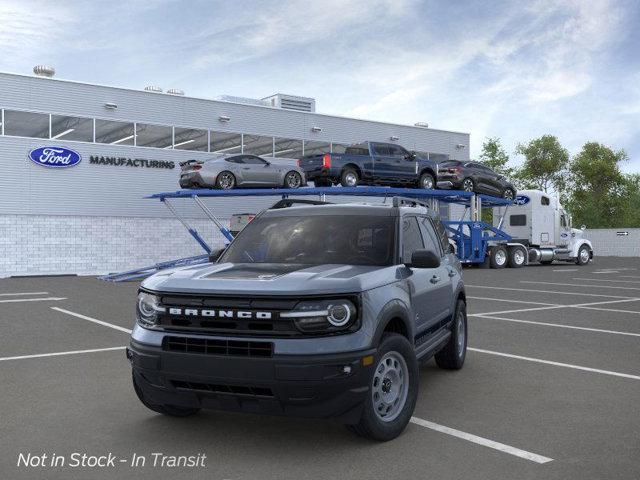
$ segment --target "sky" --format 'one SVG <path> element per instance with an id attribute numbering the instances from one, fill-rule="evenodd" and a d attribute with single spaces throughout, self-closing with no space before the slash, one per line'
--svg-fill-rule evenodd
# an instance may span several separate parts
<path id="1" fill-rule="evenodd" d="M 149 84 L 184 90 L 187 95 L 208 98 L 231 95 L 260 98 L 279 92 L 316 98 L 317 112 L 406 124 L 426 121 L 430 127 L 471 133 L 471 155 L 476 158 L 486 137 L 499 137 L 516 164 L 523 160 L 513 153 L 517 145 L 544 134 L 555 134 L 572 155 L 578 153 L 585 142 L 594 140 L 627 152 L 629 159 L 622 167 L 625 172 L 640 171 L 640 0 L 419 1 L 411 0 L 190 1 L 184 0 L 74 1 L 0 0 L 0 71 L 29 74 L 37 63 L 54 65 L 57 78 L 139 89 Z"/>

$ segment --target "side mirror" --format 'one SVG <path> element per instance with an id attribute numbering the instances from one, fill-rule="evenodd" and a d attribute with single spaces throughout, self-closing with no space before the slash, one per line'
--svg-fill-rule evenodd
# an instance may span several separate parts
<path id="1" fill-rule="evenodd" d="M 222 249 L 217 249 L 213 250 L 209 253 L 208 258 L 210 263 L 216 263 L 217 261 L 225 250 L 224 248 L 220 248 Z"/>
<path id="2" fill-rule="evenodd" d="M 413 160 L 417 157 L 416 156 L 415 152 L 410 152 L 407 154 L 405 154 L 404 158 L 407 160 Z"/>
<path id="3" fill-rule="evenodd" d="M 441 263 L 439 255 L 430 250 L 422 249 L 413 252 L 411 259 L 411 264 L 407 264 L 406 266 L 412 268 L 435 268 L 439 267 Z"/>
<path id="4" fill-rule="evenodd" d="M 583 231 L 586 230 L 587 226 L 586 228 L 586 225 L 583 224 L 581 227 L 581 231 L 582 229 Z"/>

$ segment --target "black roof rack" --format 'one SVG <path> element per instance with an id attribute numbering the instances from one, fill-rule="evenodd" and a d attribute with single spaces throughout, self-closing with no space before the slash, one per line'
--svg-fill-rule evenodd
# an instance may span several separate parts
<path id="1" fill-rule="evenodd" d="M 293 206 L 297 204 L 308 205 L 324 205 L 331 204 L 331 202 L 302 199 L 285 198 L 285 199 L 280 200 L 270 207 L 269 209 L 277 209 L 288 208 Z"/>
<path id="2" fill-rule="evenodd" d="M 430 209 L 430 205 L 426 202 L 418 199 L 398 196 L 393 198 L 393 204 L 392 202 L 393 207 L 397 207 L 406 206 L 413 207 L 422 206 Z"/>

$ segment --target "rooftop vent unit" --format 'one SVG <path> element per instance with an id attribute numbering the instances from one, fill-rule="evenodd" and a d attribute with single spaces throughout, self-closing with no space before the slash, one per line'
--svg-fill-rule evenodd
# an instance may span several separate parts
<path id="1" fill-rule="evenodd" d="M 162 88 L 158 86 L 148 85 L 150 86 L 145 86 L 144 89 L 145 91 L 157 93 L 162 93 Z"/>
<path id="2" fill-rule="evenodd" d="M 55 74 L 55 68 L 51 66 L 43 65 L 38 65 L 33 68 L 33 73 L 37 76 L 50 78 L 54 76 Z"/>
<path id="3" fill-rule="evenodd" d="M 268 106 L 304 112 L 315 112 L 315 99 L 307 97 L 302 97 L 278 93 L 263 99 L 263 100 L 268 102 Z"/>
<path id="4" fill-rule="evenodd" d="M 429 126 L 427 122 L 416 122 L 414 125 L 414 126 L 424 128 L 429 128 Z"/>
<path id="5" fill-rule="evenodd" d="M 271 104 L 264 100 L 245 97 L 234 96 L 228 95 L 223 95 L 218 97 L 218 100 L 234 103 L 259 106 L 268 106 Z"/>
<path id="6" fill-rule="evenodd" d="M 182 90 L 178 89 L 169 89 L 168 91 L 167 89 L 167 94 L 179 96 L 184 96 L 185 94 L 186 93 Z"/>

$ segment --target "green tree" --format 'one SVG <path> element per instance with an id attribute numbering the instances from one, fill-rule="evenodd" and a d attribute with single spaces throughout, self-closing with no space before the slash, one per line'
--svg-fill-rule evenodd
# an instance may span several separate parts
<path id="1" fill-rule="evenodd" d="M 525 156 L 525 161 L 517 173 L 519 183 L 526 188 L 535 188 L 548 192 L 551 188 L 560 195 L 565 188 L 567 177 L 567 168 L 569 161 L 569 153 L 559 142 L 556 136 L 550 135 L 544 135 L 539 138 L 531 140 L 526 144 L 519 144 L 516 149 L 516 153 Z"/>
<path id="2" fill-rule="evenodd" d="M 485 139 L 482 147 L 482 151 L 479 157 L 479 161 L 496 172 L 507 177 L 511 177 L 514 175 L 515 169 L 508 165 L 510 158 L 503 147 L 499 138 L 497 137 L 491 137 Z"/>
<path id="3" fill-rule="evenodd" d="M 629 196 L 638 191 L 638 181 L 624 176 L 620 170 L 619 163 L 628 159 L 624 150 L 615 151 L 605 145 L 595 142 L 587 142 L 579 153 L 574 157 L 569 167 L 571 184 L 568 205 L 574 217 L 575 224 L 585 224 L 593 228 L 600 227 L 617 227 L 625 223 L 625 216 L 629 215 L 633 209 L 629 201 Z"/>
<path id="4" fill-rule="evenodd" d="M 623 206 L 623 212 L 620 219 L 620 223 L 615 226 L 633 228 L 640 228 L 640 174 L 631 174 L 624 177 Z"/>

